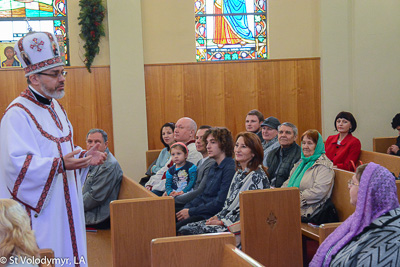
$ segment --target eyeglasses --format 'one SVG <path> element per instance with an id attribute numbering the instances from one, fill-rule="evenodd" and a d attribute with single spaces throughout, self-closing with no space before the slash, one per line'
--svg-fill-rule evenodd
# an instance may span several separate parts
<path id="1" fill-rule="evenodd" d="M 348 179 L 348 186 L 359 186 L 359 184 L 355 183 L 350 179 L 349 181 Z"/>
<path id="2" fill-rule="evenodd" d="M 45 73 L 41 72 L 37 74 L 48 76 L 55 78 L 57 78 L 62 77 L 60 76 L 66 77 L 67 73 L 67 71 L 62 71 L 58 73 Z"/>

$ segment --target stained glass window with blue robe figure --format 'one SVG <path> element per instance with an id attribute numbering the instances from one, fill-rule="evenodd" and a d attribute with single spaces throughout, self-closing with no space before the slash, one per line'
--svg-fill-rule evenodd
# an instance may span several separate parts
<path id="1" fill-rule="evenodd" d="M 267 40 L 267 5 L 266 0 L 195 0 L 195 21 L 196 43 L 196 61 L 220 61 L 258 59 L 268 59 Z"/>

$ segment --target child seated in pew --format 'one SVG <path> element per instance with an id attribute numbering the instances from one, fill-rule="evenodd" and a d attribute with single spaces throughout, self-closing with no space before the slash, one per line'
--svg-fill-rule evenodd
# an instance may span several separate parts
<path id="1" fill-rule="evenodd" d="M 174 197 L 191 191 L 195 183 L 197 175 L 197 167 L 193 163 L 186 161 L 188 154 L 188 150 L 185 144 L 181 142 L 176 142 L 171 147 L 171 157 L 174 164 L 166 173 L 166 190 L 164 195 L 172 196 Z"/>
<path id="2" fill-rule="evenodd" d="M 260 140 L 256 134 L 249 132 L 243 132 L 238 134 L 234 150 L 237 170 L 232 180 L 227 197 L 222 210 L 214 216 L 206 220 L 190 223 L 182 227 L 178 230 L 178 234 L 185 235 L 224 232 L 230 231 L 236 234 L 236 245 L 240 248 L 240 218 L 239 195 L 242 191 L 270 188 L 270 184 L 266 173 L 265 168 L 262 164 L 263 158 L 263 149 Z"/>

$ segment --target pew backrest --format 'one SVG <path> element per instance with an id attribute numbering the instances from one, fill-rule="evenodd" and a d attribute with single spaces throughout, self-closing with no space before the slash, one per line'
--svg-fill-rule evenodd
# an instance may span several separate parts
<path id="1" fill-rule="evenodd" d="M 350 200 L 348 186 L 348 182 L 353 176 L 355 172 L 351 172 L 335 168 L 334 171 L 335 172 L 334 185 L 332 192 L 331 198 L 334 205 L 337 211 L 341 222 L 348 218 L 355 210 L 355 206 L 351 205 Z"/>
<path id="2" fill-rule="evenodd" d="M 235 247 L 235 238 L 233 234 L 229 233 L 219 233 L 215 234 L 203 234 L 199 235 L 158 238 L 151 241 L 151 267 L 180 266 L 202 267 L 205 266 L 219 266 L 226 267 L 235 266 L 239 267 L 262 266 L 262 265 Z"/>
<path id="3" fill-rule="evenodd" d="M 136 181 L 124 175 L 123 176 L 121 183 L 120 191 L 118 197 L 119 200 L 126 199 L 142 198 L 151 197 L 156 197 L 156 195 L 142 186 Z"/>
<path id="4" fill-rule="evenodd" d="M 161 149 L 157 149 L 159 150 L 147 150 L 146 153 L 146 164 L 147 168 L 157 159 L 161 151 Z"/>
<path id="5" fill-rule="evenodd" d="M 386 153 L 388 148 L 392 145 L 396 143 L 396 141 L 397 137 L 376 137 L 374 138 L 373 139 L 373 151 L 376 152 L 382 153 Z"/>
<path id="6" fill-rule="evenodd" d="M 248 255 L 266 266 L 302 266 L 302 247 L 300 221 L 300 200 L 298 188 L 279 188 L 275 189 L 254 190 L 242 192 L 240 196 L 241 238 L 242 250 Z"/>
<path id="7" fill-rule="evenodd" d="M 176 236 L 175 221 L 175 207 L 173 198 L 169 197 L 151 197 L 149 198 L 143 198 L 120 200 L 113 201 L 110 206 L 111 224 L 111 243 L 113 259 L 113 266 L 150 266 L 151 262 L 150 251 L 151 240 L 155 238 Z"/>
<path id="8" fill-rule="evenodd" d="M 373 162 L 385 167 L 391 172 L 395 174 L 395 176 L 398 176 L 400 172 L 400 157 L 392 155 L 375 152 L 361 150 L 360 158 L 358 159 L 363 162 L 361 163 L 366 163 Z"/>

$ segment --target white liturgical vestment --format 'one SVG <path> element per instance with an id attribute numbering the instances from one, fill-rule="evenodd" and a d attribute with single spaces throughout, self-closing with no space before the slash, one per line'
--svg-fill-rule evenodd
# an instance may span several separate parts
<path id="1" fill-rule="evenodd" d="M 73 143 L 73 129 L 62 106 L 54 98 L 49 106 L 39 102 L 28 88 L 9 105 L 1 121 L 0 128 L 0 198 L 11 198 L 23 204 L 29 215 L 39 248 L 50 248 L 54 250 L 56 266 L 87 266 L 87 260 L 85 222 L 81 189 L 88 169 L 64 171 L 61 158 L 76 149 Z M 85 156 L 83 152 L 75 157 Z"/>

